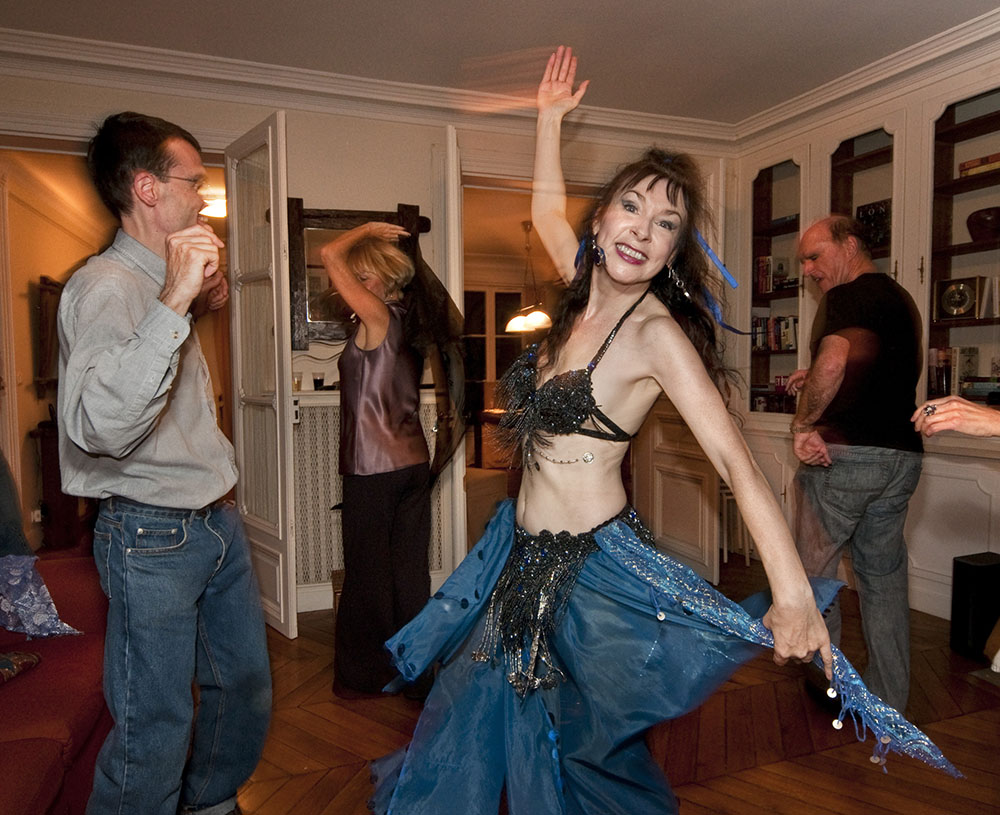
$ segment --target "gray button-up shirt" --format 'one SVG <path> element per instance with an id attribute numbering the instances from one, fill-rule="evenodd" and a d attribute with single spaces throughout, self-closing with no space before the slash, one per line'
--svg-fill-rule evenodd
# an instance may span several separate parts
<path id="1" fill-rule="evenodd" d="M 225 495 L 235 483 L 237 474 L 232 446 L 218 427 L 209 373 L 196 333 L 191 330 L 189 315 L 183 318 L 157 300 L 165 281 L 166 261 L 119 229 L 112 247 L 92 258 L 72 276 L 61 294 L 58 323 L 60 344 L 58 407 L 59 448 L 63 491 L 71 495 L 100 498 L 116 495 L 159 506 L 197 509 Z"/>

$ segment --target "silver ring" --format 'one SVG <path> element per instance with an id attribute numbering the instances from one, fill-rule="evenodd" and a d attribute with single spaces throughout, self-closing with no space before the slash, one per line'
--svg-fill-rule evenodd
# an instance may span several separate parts
<path id="1" fill-rule="evenodd" d="M 924 407 L 922 412 L 926 416 L 930 416 L 934 414 L 937 409 L 937 405 L 929 404 Z"/>

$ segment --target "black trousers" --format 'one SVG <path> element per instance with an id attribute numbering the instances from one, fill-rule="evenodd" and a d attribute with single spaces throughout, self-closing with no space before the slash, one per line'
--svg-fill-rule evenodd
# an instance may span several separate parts
<path id="1" fill-rule="evenodd" d="M 392 472 L 365 476 L 347 475 L 343 477 L 342 529 L 345 576 L 336 619 L 334 668 L 337 681 L 347 688 L 365 692 L 379 692 L 395 675 L 384 642 L 416 615 L 428 601 L 430 590 L 428 551 L 430 536 L 430 494 L 428 465 L 424 463 Z"/>

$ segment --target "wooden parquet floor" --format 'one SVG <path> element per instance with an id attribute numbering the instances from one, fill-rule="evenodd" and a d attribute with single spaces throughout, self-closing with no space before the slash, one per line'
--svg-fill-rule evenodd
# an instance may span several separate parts
<path id="1" fill-rule="evenodd" d="M 679 800 L 681 815 L 754 815 L 759 812 L 798 815 L 932 815 L 1000 813 L 1000 688 L 982 670 L 984 665 L 961 657 L 949 649 L 949 623 L 914 611 L 911 631 L 912 677 L 908 718 L 923 728 L 967 777 L 957 780 L 906 757 L 891 754 L 886 773 L 869 761 L 872 739 L 859 745 L 850 722 L 840 732 L 806 692 L 800 667 L 777 667 L 766 654 L 747 663 L 698 710 L 654 729 L 647 737 L 652 753 L 667 772 Z M 299 615 L 299 638 L 292 642 L 270 630 L 268 636 L 275 685 L 272 724 L 261 762 L 238 796 L 245 815 L 363 815 L 371 789 L 366 762 L 406 744 L 419 715 L 420 705 L 401 696 L 372 700 L 344 701 L 332 695 L 333 612 L 312 612 Z M 738 557 L 723 565 L 720 590 L 737 600 L 765 585 L 763 571 L 756 560 L 748 568 Z M 855 593 L 842 592 L 844 615 L 843 651 L 860 667 L 866 660 Z"/>

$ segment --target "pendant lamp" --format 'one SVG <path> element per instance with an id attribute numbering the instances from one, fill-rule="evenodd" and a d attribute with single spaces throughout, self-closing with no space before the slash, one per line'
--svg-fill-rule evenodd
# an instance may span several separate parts
<path id="1" fill-rule="evenodd" d="M 524 277 L 524 284 L 526 289 L 530 275 L 532 304 L 522 308 L 508 321 L 504 331 L 510 333 L 525 333 L 550 328 L 552 324 L 550 317 L 544 310 L 538 295 L 536 282 L 530 255 L 530 233 L 533 225 L 529 219 L 521 223 L 525 234 L 525 243 L 526 261 Z"/>

